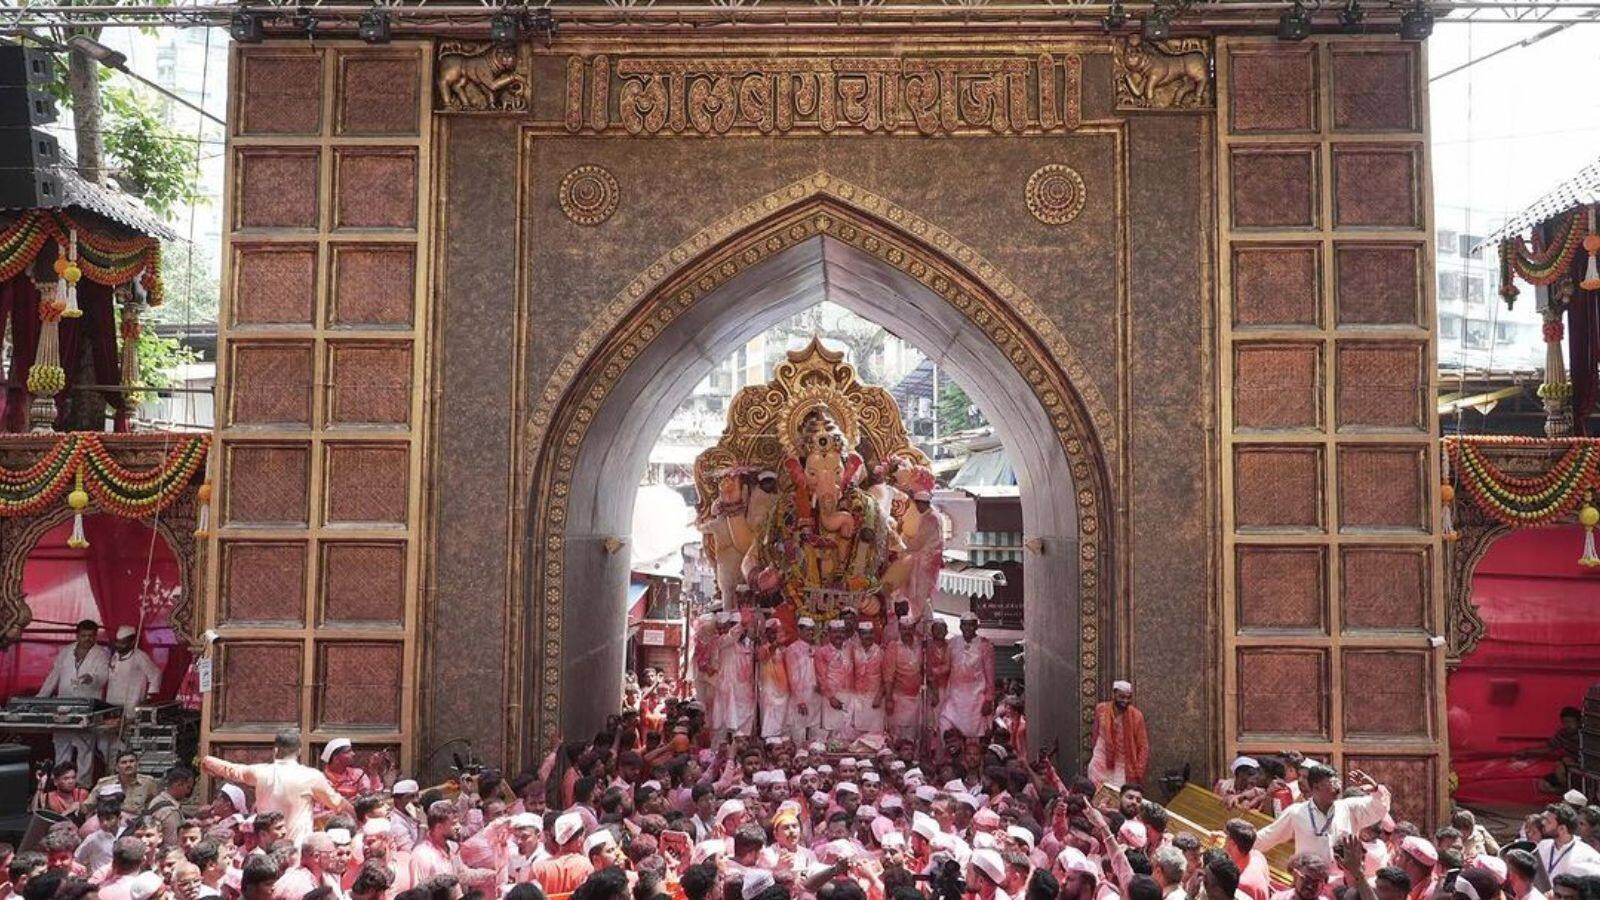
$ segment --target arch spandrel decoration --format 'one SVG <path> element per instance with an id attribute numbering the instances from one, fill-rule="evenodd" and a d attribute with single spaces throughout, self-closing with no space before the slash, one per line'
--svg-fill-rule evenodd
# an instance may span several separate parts
<path id="1" fill-rule="evenodd" d="M 795 245 L 825 236 L 865 251 L 914 278 L 961 313 L 1015 367 L 1043 407 L 1065 453 L 1078 491 L 1080 735 L 1087 751 L 1094 704 L 1100 696 L 1112 640 L 1106 617 L 1113 605 L 1112 550 L 1101 538 L 1114 508 L 1112 465 L 1119 457 L 1115 417 L 1063 335 L 1030 297 L 976 251 L 948 232 L 879 195 L 821 172 L 771 193 L 703 229 L 649 265 L 594 316 L 550 377 L 531 410 L 523 445 L 535 448 L 529 474 L 533 648 L 532 685 L 517 682 L 514 690 L 534 690 L 536 697 L 514 698 L 510 708 L 535 709 L 539 745 L 547 748 L 560 732 L 565 527 L 575 464 L 586 433 L 612 388 L 644 347 L 681 313 L 738 274 Z M 514 647 L 513 670 L 522 670 L 528 651 L 522 643 Z M 521 744 L 523 721 L 511 717 L 509 740 Z"/>
<path id="2" fill-rule="evenodd" d="M 62 503 L 45 515 L 23 517 L 0 517 L 0 645 L 10 645 L 31 622 L 31 612 L 22 589 L 25 567 L 30 554 L 43 536 L 72 517 L 74 512 Z M 195 631 L 194 572 L 198 549 L 194 534 L 197 518 L 196 494 L 194 488 L 185 488 L 159 515 L 143 521 L 170 547 L 178 563 L 181 591 L 168 617 L 174 633 L 192 646 L 198 641 Z M 106 514 L 97 504 L 92 503 L 85 511 L 85 515 Z"/>
<path id="3" fill-rule="evenodd" d="M 895 456 L 904 456 L 926 466 L 930 461 L 911 443 L 892 395 L 884 387 L 862 383 L 842 352 L 830 351 L 815 337 L 807 347 L 786 353 L 786 359 L 775 366 L 771 381 L 742 388 L 729 406 L 725 428 L 719 442 L 696 457 L 694 472 L 701 516 L 707 515 L 716 492 L 716 472 L 738 465 L 777 470 L 783 457 L 794 454 L 794 448 L 784 446 L 784 436 L 793 434 L 804 413 L 820 404 L 828 406 L 850 442 L 869 467 Z"/>

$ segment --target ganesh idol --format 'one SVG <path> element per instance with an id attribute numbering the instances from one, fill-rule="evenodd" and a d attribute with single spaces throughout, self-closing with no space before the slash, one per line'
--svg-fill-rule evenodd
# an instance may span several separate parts
<path id="1" fill-rule="evenodd" d="M 832 618 L 849 606 L 868 618 L 881 614 L 881 578 L 888 561 L 890 533 L 894 526 L 875 499 L 860 484 L 864 464 L 826 405 L 818 405 L 806 410 L 786 443 L 793 451 L 783 459 L 784 490 L 780 490 L 764 528 L 747 554 L 743 570 L 759 593 L 777 592 L 801 614 L 820 621 Z"/>

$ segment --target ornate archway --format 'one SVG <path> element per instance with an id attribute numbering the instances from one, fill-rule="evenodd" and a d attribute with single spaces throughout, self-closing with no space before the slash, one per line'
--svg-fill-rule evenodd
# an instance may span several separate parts
<path id="1" fill-rule="evenodd" d="M 759 199 L 697 233 L 646 268 L 595 317 L 554 372 L 532 410 L 525 445 L 537 449 L 528 472 L 527 621 L 521 626 L 529 638 L 513 651 L 512 670 L 528 672 L 510 708 L 536 707 L 537 732 L 511 739 L 546 746 L 562 731 L 564 686 L 582 684 L 584 693 L 605 688 L 605 676 L 574 682 L 570 666 L 583 661 L 564 642 L 569 603 L 575 482 L 586 440 L 625 377 L 652 344 L 714 291 L 755 267 L 811 240 L 824 239 L 841 243 L 903 274 L 962 318 L 962 335 L 977 338 L 984 351 L 1004 359 L 1014 385 L 1024 386 L 1065 463 L 1076 527 L 1074 569 L 1080 598 L 1074 647 L 1078 685 L 1071 704 L 1077 708 L 1080 735 L 1111 669 L 1115 627 L 1108 617 L 1118 588 L 1113 561 L 1121 549 L 1112 539 L 1117 438 L 1110 406 L 1093 389 L 1067 340 L 1022 290 L 957 237 L 898 205 L 823 172 Z M 614 538 L 581 533 L 583 540 L 615 555 Z"/>
<path id="2" fill-rule="evenodd" d="M 30 623 L 32 615 L 22 588 L 25 567 L 29 556 L 43 536 L 72 518 L 74 512 L 63 504 L 45 514 L 31 517 L 0 517 L 0 639 L 9 642 Z M 174 633 L 191 645 L 197 643 L 194 571 L 198 552 L 195 528 L 197 513 L 194 489 L 185 489 L 160 513 L 145 522 L 169 548 L 177 561 L 181 588 L 178 599 L 168 615 Z M 98 506 L 92 505 L 84 512 L 90 515 L 102 512 Z"/>

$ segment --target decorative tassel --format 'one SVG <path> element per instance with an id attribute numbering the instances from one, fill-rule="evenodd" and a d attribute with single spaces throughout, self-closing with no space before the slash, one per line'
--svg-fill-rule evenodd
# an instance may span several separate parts
<path id="1" fill-rule="evenodd" d="M 198 509 L 196 530 L 194 533 L 197 538 L 207 539 L 211 536 L 209 528 L 210 524 L 210 504 L 212 496 L 212 483 L 208 480 L 201 484 L 197 491 L 197 499 Z"/>
<path id="2" fill-rule="evenodd" d="M 81 318 L 82 312 L 77 303 L 77 284 L 83 274 L 78 264 L 78 241 L 75 227 L 69 231 L 69 244 L 67 264 L 61 274 L 64 286 L 63 309 L 62 316 L 66 318 Z"/>
<path id="3" fill-rule="evenodd" d="M 1459 535 L 1455 528 L 1453 517 L 1453 505 L 1455 498 L 1455 489 L 1451 482 L 1451 477 L 1449 456 L 1447 452 L 1443 454 L 1442 467 L 1442 482 L 1440 488 L 1440 499 L 1442 507 L 1441 518 L 1441 524 L 1442 538 L 1447 542 L 1453 542 L 1459 539 Z"/>
<path id="4" fill-rule="evenodd" d="M 72 533 L 67 542 L 69 547 L 75 549 L 83 549 L 90 546 L 85 534 L 83 512 L 89 504 L 89 496 L 84 489 L 81 466 L 77 473 L 74 490 L 69 493 L 67 500 L 68 505 L 74 512 L 74 520 Z"/>
<path id="5" fill-rule="evenodd" d="M 58 324 L 65 308 L 64 303 L 59 296 L 41 300 L 39 307 L 41 329 L 34 362 L 27 375 L 26 386 L 30 393 L 39 396 L 53 396 L 64 390 L 66 378 L 60 359 L 58 331 Z"/>
<path id="6" fill-rule="evenodd" d="M 1583 290 L 1591 291 L 1600 290 L 1600 230 L 1596 223 L 1596 207 L 1591 205 L 1588 209 L 1588 233 L 1583 239 L 1583 246 L 1588 255 L 1588 260 L 1586 274 L 1584 279 L 1579 286 Z"/>
<path id="7" fill-rule="evenodd" d="M 122 378 L 121 382 L 124 387 L 133 388 L 139 385 L 138 346 L 141 332 L 140 305 L 135 292 L 131 287 L 124 291 L 121 306 L 120 334 L 122 341 L 120 365 Z"/>
<path id="8" fill-rule="evenodd" d="M 1590 568 L 1600 567 L 1600 554 L 1596 553 L 1595 532 L 1596 525 L 1600 523 L 1600 512 L 1586 499 L 1585 504 L 1579 512 L 1579 521 L 1585 532 L 1583 551 L 1582 555 L 1578 561 L 1579 565 Z"/>

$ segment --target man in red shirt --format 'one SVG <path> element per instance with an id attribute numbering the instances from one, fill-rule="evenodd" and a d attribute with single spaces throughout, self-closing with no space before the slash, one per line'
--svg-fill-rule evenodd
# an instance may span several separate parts
<path id="1" fill-rule="evenodd" d="M 1223 829 L 1226 836 L 1225 850 L 1239 871 L 1238 891 L 1252 900 L 1270 900 L 1272 892 L 1269 863 L 1262 852 L 1254 849 L 1256 838 L 1255 828 L 1245 820 L 1236 818 L 1228 820 Z"/>

